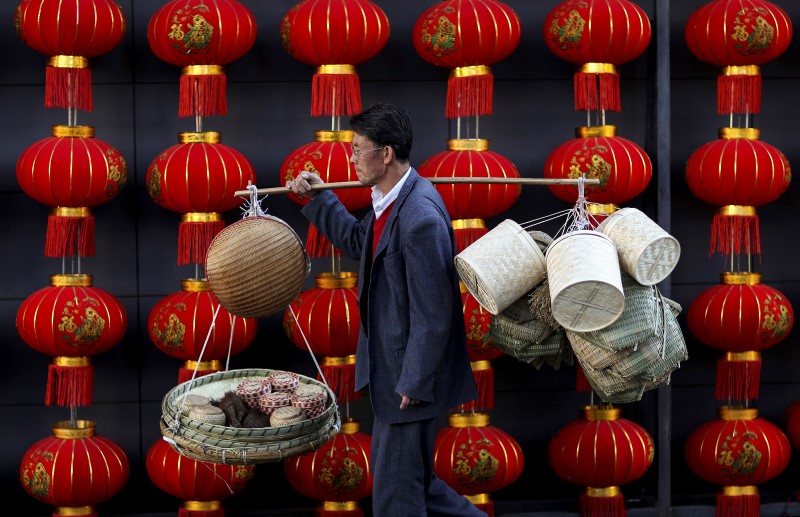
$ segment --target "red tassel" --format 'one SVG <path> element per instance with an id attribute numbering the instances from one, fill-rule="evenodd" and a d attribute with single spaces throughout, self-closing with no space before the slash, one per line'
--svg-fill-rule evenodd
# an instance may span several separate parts
<path id="1" fill-rule="evenodd" d="M 600 489 L 588 488 L 579 498 L 579 502 L 581 510 L 581 515 L 587 517 L 625 517 L 627 513 L 623 497 L 618 487 L 609 487 Z"/>
<path id="2" fill-rule="evenodd" d="M 758 398 L 762 360 L 759 352 L 754 351 L 739 353 L 727 353 L 725 358 L 717 361 L 717 369 L 715 396 L 717 400 L 753 400 Z"/>
<path id="3" fill-rule="evenodd" d="M 63 407 L 88 406 L 92 405 L 93 379 L 94 368 L 87 357 L 72 357 L 61 356 L 54 358 L 48 369 L 48 378 L 46 390 L 45 405 L 49 406 L 54 404 Z"/>
<path id="4" fill-rule="evenodd" d="M 223 230 L 225 226 L 224 220 L 215 220 L 213 221 L 200 222 L 182 221 L 179 226 L 178 247 L 178 254 L 177 265 L 183 265 L 194 263 L 205 265 L 208 249 L 215 236 Z"/>
<path id="5" fill-rule="evenodd" d="M 306 248 L 310 258 L 318 257 L 341 256 L 342 254 L 341 250 L 335 248 L 329 240 L 313 225 L 309 225 L 308 235 L 306 241 Z"/>
<path id="6" fill-rule="evenodd" d="M 361 399 L 361 393 L 355 390 L 355 364 L 324 364 L 327 359 L 341 359 L 339 358 L 323 358 L 322 372 L 328 385 L 336 396 L 338 403 L 345 403 Z M 322 379 L 318 375 L 318 381 Z"/>
<path id="7" fill-rule="evenodd" d="M 728 486 L 723 488 L 723 493 L 716 495 L 716 517 L 759 517 L 760 513 L 760 496 L 756 486 Z"/>
<path id="8" fill-rule="evenodd" d="M 356 501 L 335 502 L 331 501 L 325 501 L 316 508 L 315 513 L 315 517 L 362 517 L 364 516 L 363 512 Z"/>
<path id="9" fill-rule="evenodd" d="M 718 75 L 718 114 L 745 113 L 747 114 L 760 112 L 760 104 L 762 84 L 762 79 L 760 74 L 755 75 Z"/>
<path id="10" fill-rule="evenodd" d="M 477 227 L 473 228 L 457 228 L 454 224 L 454 233 L 458 252 L 461 252 L 488 232 L 488 230 L 485 226 L 481 228 Z"/>
<path id="11" fill-rule="evenodd" d="M 66 109 L 75 108 L 90 112 L 93 111 L 91 70 L 88 66 L 79 68 L 55 66 L 46 66 L 45 103 L 46 108 L 61 108 Z"/>
<path id="12" fill-rule="evenodd" d="M 225 511 L 220 501 L 184 501 L 179 510 L 178 517 L 224 517 Z"/>
<path id="13" fill-rule="evenodd" d="M 451 118 L 484 115 L 491 115 L 493 108 L 493 77 L 488 66 L 464 67 L 455 69 L 448 79 L 448 83 L 446 103 L 446 117 Z M 478 75 L 474 74 L 477 70 Z"/>
<path id="14" fill-rule="evenodd" d="M 317 73 L 313 76 L 312 85 L 312 92 L 311 115 L 316 116 L 329 115 L 333 116 L 344 115 L 351 116 L 362 111 L 360 82 L 352 66 L 345 65 L 342 71 L 353 69 L 352 73 Z"/>
<path id="15" fill-rule="evenodd" d="M 621 109 L 619 75 L 615 72 L 578 71 L 574 75 L 574 99 L 576 111 L 603 110 L 619 112 Z M 611 70 L 616 70 L 612 66 Z"/>
<path id="16" fill-rule="evenodd" d="M 744 253 L 761 255 L 759 219 L 753 207 L 743 207 L 736 205 L 729 205 L 722 208 L 714 215 L 711 234 L 710 256 L 716 251 L 725 255 Z M 738 215 L 743 210 L 749 215 Z"/>
<path id="17" fill-rule="evenodd" d="M 580 393 L 589 393 L 593 391 L 593 389 L 590 384 L 581 365 L 577 363 L 576 368 L 576 391 Z"/>
<path id="18" fill-rule="evenodd" d="M 48 218 L 48 224 L 46 232 L 45 257 L 60 257 L 77 255 L 84 256 L 94 256 L 94 250 L 95 220 L 86 207 L 76 209 L 64 208 L 55 208 Z M 66 216 L 57 214 L 65 212 L 81 213 L 79 216 Z"/>
<path id="19" fill-rule="evenodd" d="M 214 73 L 207 75 L 196 75 L 184 72 L 180 81 L 180 88 L 179 117 L 185 117 L 227 115 L 227 84 L 226 75 L 221 71 L 222 67 L 211 67 L 212 71 L 220 69 L 220 73 Z"/>
<path id="20" fill-rule="evenodd" d="M 452 412 L 480 412 L 492 409 L 494 408 L 494 371 L 489 360 L 471 362 L 472 371 L 477 386 L 478 398 L 474 400 L 461 404 L 450 411 Z"/>

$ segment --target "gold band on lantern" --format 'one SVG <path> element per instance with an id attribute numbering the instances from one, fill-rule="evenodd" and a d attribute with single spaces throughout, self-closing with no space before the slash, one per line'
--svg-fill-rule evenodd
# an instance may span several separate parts
<path id="1" fill-rule="evenodd" d="M 720 139 L 735 139 L 760 140 L 760 130 L 756 128 L 721 127 L 718 131 L 718 135 Z"/>
<path id="2" fill-rule="evenodd" d="M 207 131 L 209 132 L 182 132 L 178 134 L 178 140 L 180 144 L 193 143 L 201 143 L 216 144 L 221 142 L 221 132 Z"/>
<path id="3" fill-rule="evenodd" d="M 722 68 L 720 75 L 725 76 L 755 76 L 760 75 L 760 67 L 757 65 L 742 65 L 740 66 L 727 66 Z"/>
<path id="4" fill-rule="evenodd" d="M 360 422 L 357 420 L 351 418 L 341 423 L 341 428 L 340 432 L 343 434 L 354 434 L 360 431 Z"/>
<path id="5" fill-rule="evenodd" d="M 93 275 L 89 274 L 56 274 L 50 276 L 50 285 L 53 287 L 88 287 L 92 286 Z"/>
<path id="6" fill-rule="evenodd" d="M 356 74 L 356 70 L 354 65 L 346 64 L 329 64 L 325 65 L 322 65 L 317 68 L 315 73 L 318 75 L 345 75 Z"/>
<path id="7" fill-rule="evenodd" d="M 618 407 L 604 406 L 593 406 L 585 406 L 579 410 L 583 419 L 589 421 L 616 421 L 620 416 L 620 410 Z"/>
<path id="8" fill-rule="evenodd" d="M 319 130 L 314 133 L 316 142 L 327 143 L 343 142 L 348 143 L 352 142 L 354 132 L 350 130 L 328 131 L 330 130 Z"/>
<path id="9" fill-rule="evenodd" d="M 354 365 L 356 362 L 356 355 L 354 354 L 344 356 L 329 356 L 323 357 L 322 362 L 322 366 L 339 366 Z"/>
<path id="10" fill-rule="evenodd" d="M 53 516 L 62 517 L 83 517 L 87 515 L 91 515 L 95 514 L 94 506 L 82 506 L 80 507 L 57 507 L 52 513 Z"/>
<path id="11" fill-rule="evenodd" d="M 491 74 L 491 70 L 490 66 L 484 65 L 476 65 L 470 66 L 457 67 L 452 70 L 449 75 L 450 78 L 458 78 L 478 76 Z"/>
<path id="12" fill-rule="evenodd" d="M 448 416 L 448 426 L 455 428 L 462 428 L 483 427 L 488 426 L 490 422 L 490 416 L 486 413 L 481 413 L 461 414 L 455 413 Z"/>
<path id="13" fill-rule="evenodd" d="M 186 360 L 183 364 L 183 368 L 187 370 L 210 371 L 220 371 L 224 368 L 221 360 L 215 359 L 216 360 L 204 361 Z"/>
<path id="14" fill-rule="evenodd" d="M 181 222 L 186 223 L 208 223 L 219 222 L 224 221 L 222 214 L 217 212 L 189 212 L 182 215 Z"/>
<path id="15" fill-rule="evenodd" d="M 745 486 L 722 486 L 722 495 L 730 497 L 745 496 L 754 496 L 758 495 L 758 487 L 754 485 L 749 485 Z"/>
<path id="16" fill-rule="evenodd" d="M 455 230 L 478 229 L 482 229 L 486 228 L 485 220 L 480 218 L 474 218 L 470 219 L 459 219 L 451 221 L 452 227 Z"/>
<path id="17" fill-rule="evenodd" d="M 470 364 L 472 371 L 483 371 L 492 369 L 491 362 L 487 360 L 481 360 L 477 361 L 470 362 Z"/>
<path id="18" fill-rule="evenodd" d="M 357 501 L 346 501 L 342 502 L 332 501 L 324 501 L 320 506 L 320 510 L 331 512 L 353 512 L 358 510 L 359 506 Z"/>
<path id="19" fill-rule="evenodd" d="M 465 294 L 470 292 L 466 285 L 463 281 L 460 280 L 459 283 L 460 294 Z"/>
<path id="20" fill-rule="evenodd" d="M 190 65 L 182 68 L 182 75 L 195 76 L 224 75 L 224 67 L 220 65 Z"/>
<path id="21" fill-rule="evenodd" d="M 448 151 L 475 151 L 480 152 L 488 150 L 490 141 L 487 139 L 451 139 L 447 141 L 447 147 Z"/>
<path id="22" fill-rule="evenodd" d="M 743 352 L 726 352 L 725 356 L 725 360 L 731 362 L 750 362 L 757 361 L 761 360 L 761 355 L 759 351 L 747 351 Z"/>
<path id="23" fill-rule="evenodd" d="M 716 214 L 718 215 L 732 217 L 755 217 L 757 213 L 755 206 L 745 205 L 726 205 L 717 209 Z"/>
<path id="24" fill-rule="evenodd" d="M 185 292 L 206 292 L 210 291 L 210 287 L 207 279 L 186 278 L 181 280 L 181 290 Z"/>
<path id="25" fill-rule="evenodd" d="M 748 272 L 725 272 L 720 274 L 720 282 L 724 285 L 757 285 L 761 284 L 762 276 L 760 273 Z"/>
<path id="26" fill-rule="evenodd" d="M 55 137 L 64 138 L 93 138 L 95 135 L 95 128 L 92 126 L 78 126 L 54 125 L 51 129 L 51 135 Z"/>
<path id="27" fill-rule="evenodd" d="M 581 65 L 577 70 L 578 73 L 593 74 L 613 74 L 618 75 L 618 71 L 617 66 L 611 63 L 607 63 L 589 62 Z"/>
<path id="28" fill-rule="evenodd" d="M 758 416 L 758 409 L 753 407 L 743 408 L 745 407 L 725 406 L 721 406 L 717 411 L 717 415 L 719 419 L 727 421 L 738 420 L 755 420 Z"/>
<path id="29" fill-rule="evenodd" d="M 52 359 L 51 365 L 52 363 L 54 366 L 63 367 L 75 368 L 78 367 L 87 367 L 91 364 L 89 356 L 57 356 Z"/>
<path id="30" fill-rule="evenodd" d="M 191 512 L 219 512 L 222 508 L 221 501 L 217 500 L 213 501 L 184 501 L 181 506 L 184 509 Z"/>
<path id="31" fill-rule="evenodd" d="M 326 272 L 315 275 L 315 283 L 316 287 L 323 289 L 348 288 L 353 288 L 357 286 L 358 278 L 358 272 L 342 272 L 336 273 L 330 272 Z"/>
<path id="32" fill-rule="evenodd" d="M 74 427 L 71 421 L 59 421 L 53 424 L 52 429 L 52 437 L 59 439 L 64 439 L 68 440 L 73 439 L 81 439 L 95 436 L 96 432 L 96 424 L 94 421 L 84 420 L 76 420 Z"/>
<path id="33" fill-rule="evenodd" d="M 491 502 L 490 495 L 487 493 L 479 493 L 481 494 L 469 495 L 463 495 L 466 499 L 475 505 L 485 505 Z"/>
<path id="34" fill-rule="evenodd" d="M 47 66 L 58 68 L 89 68 L 89 60 L 85 57 L 81 56 L 61 55 L 55 55 L 48 58 Z"/>
<path id="35" fill-rule="evenodd" d="M 577 127 L 575 131 L 576 138 L 606 137 L 616 137 L 616 126 L 612 125 L 603 125 L 601 126 L 585 126 Z"/>
<path id="36" fill-rule="evenodd" d="M 618 206 L 614 204 L 598 204 L 588 203 L 586 207 L 587 211 L 591 214 L 597 216 L 602 216 L 609 215 L 619 210 Z"/>
<path id="37" fill-rule="evenodd" d="M 55 207 L 50 210 L 50 216 L 65 217 L 81 217 L 83 218 L 91 216 L 91 209 L 88 207 Z"/>
<path id="38" fill-rule="evenodd" d="M 615 497 L 621 495 L 621 489 L 617 486 L 609 486 L 611 487 L 598 488 L 586 487 L 585 494 L 590 497 Z"/>

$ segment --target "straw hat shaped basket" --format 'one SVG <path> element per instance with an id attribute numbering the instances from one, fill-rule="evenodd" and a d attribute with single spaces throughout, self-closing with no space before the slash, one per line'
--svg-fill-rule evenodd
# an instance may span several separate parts
<path id="1" fill-rule="evenodd" d="M 230 313 L 243 318 L 253 318 L 266 317 L 284 310 L 299 294 L 310 271 L 310 259 L 299 237 L 287 223 L 276 217 L 264 215 L 244 218 L 228 226 L 215 236 L 208 249 L 206 260 L 206 273 L 210 289 L 223 307 Z"/>
<path id="2" fill-rule="evenodd" d="M 248 380 L 266 381 L 269 376 L 280 371 L 265 369 L 244 369 L 219 372 L 201 377 L 179 384 L 167 393 L 162 401 L 162 415 L 160 426 L 164 439 L 173 444 L 176 451 L 185 456 L 199 461 L 239 465 L 277 462 L 293 456 L 316 450 L 339 432 L 341 424 L 335 395 L 328 386 L 312 378 L 297 374 L 301 386 L 314 385 L 323 389 L 327 398 L 324 410 L 317 416 L 284 426 L 251 428 L 217 425 L 192 419 L 186 415 L 183 407 L 185 398 L 192 395 L 204 396 L 213 402 L 222 399 L 226 392 L 234 392 L 239 384 Z"/>

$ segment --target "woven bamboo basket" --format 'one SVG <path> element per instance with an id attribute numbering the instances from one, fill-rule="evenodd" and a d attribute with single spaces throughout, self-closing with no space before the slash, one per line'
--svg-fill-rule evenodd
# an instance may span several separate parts
<path id="1" fill-rule="evenodd" d="M 221 399 L 226 392 L 235 391 L 239 384 L 246 380 L 264 380 L 277 371 L 265 369 L 248 369 L 219 372 L 182 383 L 170 390 L 162 401 L 161 431 L 165 439 L 171 442 L 179 453 L 194 459 L 216 463 L 239 464 L 254 464 L 280 461 L 293 455 L 306 453 L 317 449 L 339 431 L 340 421 L 335 395 L 329 387 L 312 378 L 298 374 L 300 385 L 310 384 L 322 387 L 327 395 L 326 408 L 320 415 L 293 424 L 279 427 L 241 428 L 210 424 L 191 419 L 183 414 L 183 398 L 192 395 L 202 395 L 213 401 Z"/>
<path id="2" fill-rule="evenodd" d="M 577 332 L 587 332 L 605 328 L 618 319 L 624 309 L 625 299 L 622 286 L 618 254 L 612 241 L 602 233 L 592 230 L 578 230 L 559 236 L 546 250 L 546 266 L 550 293 L 551 309 L 554 319 L 565 329 Z"/>
<path id="3" fill-rule="evenodd" d="M 642 396 L 648 385 L 646 380 L 638 378 L 624 379 L 609 372 L 608 369 L 595 370 L 585 364 L 581 363 L 585 377 L 594 391 L 604 402 L 611 403 L 629 403 L 641 400 Z"/>
<path id="4" fill-rule="evenodd" d="M 638 282 L 644 285 L 654 285 L 665 279 L 673 270 L 677 264 L 680 256 L 680 243 L 642 212 L 635 208 L 625 207 L 611 214 L 601 222 L 597 229 L 609 237 L 614 243 L 618 251 L 621 267 Z"/>
<path id="5" fill-rule="evenodd" d="M 570 331 L 565 332 L 574 353 L 582 363 L 587 365 L 593 369 L 600 370 L 607 368 L 622 360 L 633 352 L 633 347 L 611 350 L 598 346 L 588 340 L 584 339 L 583 334 Z"/>
<path id="6" fill-rule="evenodd" d="M 514 221 L 506 219 L 454 257 L 455 266 L 462 281 L 483 308 L 495 316 L 543 280 L 546 275 L 544 255 L 531 235 Z"/>
<path id="7" fill-rule="evenodd" d="M 489 330 L 489 336 L 494 346 L 509 355 L 523 362 L 528 362 L 537 357 L 553 355 L 557 354 L 566 344 L 563 330 L 555 329 L 542 321 L 535 319 L 527 307 L 527 302 L 523 297 L 497 315 L 492 317 Z"/>
<path id="8" fill-rule="evenodd" d="M 209 287 L 222 306 L 232 314 L 245 318 L 255 318 L 266 317 L 284 310 L 299 294 L 310 271 L 310 259 L 299 237 L 286 222 L 271 216 L 245 217 L 228 226 L 215 236 L 208 249 L 206 260 L 206 271 Z"/>

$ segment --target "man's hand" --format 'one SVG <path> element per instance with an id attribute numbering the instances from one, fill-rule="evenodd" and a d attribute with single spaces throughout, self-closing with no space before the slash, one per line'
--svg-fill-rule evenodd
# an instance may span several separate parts
<path id="1" fill-rule="evenodd" d="M 416 399 L 411 398 L 406 395 L 401 394 L 402 399 L 401 401 L 400 408 L 401 410 L 406 408 L 410 405 L 417 404 L 419 401 Z"/>
<path id="2" fill-rule="evenodd" d="M 285 185 L 288 188 L 294 193 L 300 196 L 311 199 L 319 192 L 312 190 L 312 185 L 320 185 L 325 183 L 319 175 L 308 171 L 301 171 L 294 180 L 287 181 Z"/>

